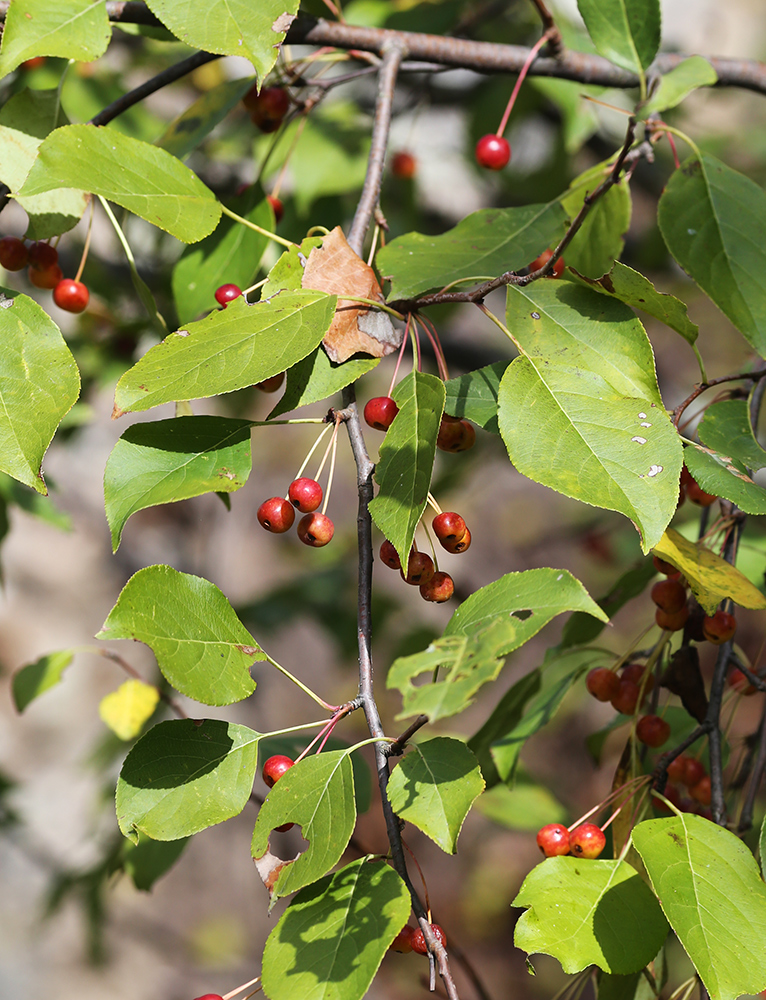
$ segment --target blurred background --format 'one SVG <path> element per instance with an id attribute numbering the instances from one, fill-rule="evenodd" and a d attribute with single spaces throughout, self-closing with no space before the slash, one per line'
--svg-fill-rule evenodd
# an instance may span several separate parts
<path id="1" fill-rule="evenodd" d="M 62 312 L 19 274 L 0 273 L 2 285 L 36 295 L 60 325 L 83 373 L 83 393 L 43 464 L 51 496 L 45 500 L 4 478 L 0 484 L 7 529 L 0 551 L 2 578 L 0 652 L 0 996 L 78 1000 L 184 1000 L 208 992 L 224 993 L 258 974 L 262 946 L 282 907 L 267 916 L 267 897 L 249 858 L 255 808 L 196 836 L 148 893 L 130 879 L 114 814 L 113 787 L 127 747 L 100 721 L 99 702 L 125 679 L 117 665 L 89 652 L 78 653 L 60 685 L 17 715 L 9 693 L 12 671 L 50 651 L 90 645 L 129 576 L 141 567 L 161 562 L 219 585 L 265 650 L 333 702 L 356 693 L 355 474 L 342 433 L 330 510 L 337 531 L 332 545 L 318 551 L 261 530 L 254 514 L 264 498 L 285 492 L 316 434 L 309 426 L 253 429 L 253 474 L 227 510 L 214 494 L 133 515 L 113 556 L 103 508 L 103 465 L 127 423 L 110 421 L 115 380 L 157 339 L 146 324 L 118 243 L 98 212 L 85 276 L 93 299 L 79 318 Z M 477 137 L 496 128 L 514 81 L 452 71 L 400 78 L 390 151 L 407 150 L 417 161 L 413 179 L 386 175 L 380 203 L 392 233 L 442 231 L 476 208 L 548 201 L 623 142 L 629 94 L 599 91 L 597 99 L 614 108 L 583 101 L 580 85 L 529 79 L 508 126 L 513 162 L 499 175 L 479 171 L 471 154 Z M 574 819 L 608 792 L 626 730 L 607 736 L 597 764 L 585 739 L 612 721 L 614 710 L 589 698 L 582 683 L 571 692 L 554 723 L 527 745 L 515 798 L 470 812 L 453 858 L 409 827 L 405 836 L 427 877 L 435 918 L 472 961 L 492 997 L 552 997 L 566 980 L 554 959 L 535 958 L 536 978 L 527 975 L 523 955 L 511 948 L 515 892 L 539 856 L 533 833 L 545 822 Z M 462 598 L 504 573 L 547 565 L 571 570 L 597 599 L 641 556 L 636 532 L 626 519 L 567 499 L 516 474 L 499 438 L 479 431 L 475 449 L 459 455 L 438 453 L 433 491 L 443 508 L 462 512 L 474 534 L 470 551 L 444 560 Z M 278 135 L 261 182 L 285 202 L 280 234 L 299 240 L 310 225 L 349 225 L 364 174 L 375 86 L 372 77 L 330 90 L 296 141 L 297 121 Z M 655 163 L 640 166 L 632 181 L 633 213 L 622 259 L 689 303 L 710 378 L 742 369 L 750 360 L 747 343 L 670 260 L 656 226 L 656 201 L 674 165 L 666 143 L 660 142 Z M 532 3 L 390 0 L 356 0 L 343 6 L 348 21 L 437 33 L 456 28 L 475 38 L 531 45 L 540 34 Z M 763 185 L 766 168 L 766 100 L 734 89 L 698 91 L 667 117 L 703 147 Z M 766 20 L 759 0 L 663 0 L 663 50 L 766 60 Z M 62 88 L 62 105 L 72 122 L 85 121 L 117 96 L 189 53 L 182 44 L 125 27 L 98 62 L 72 66 Z M 385 670 L 396 655 L 419 650 L 443 629 L 455 605 L 432 606 L 377 563 L 375 581 L 377 690 L 387 734 L 398 735 L 399 695 L 384 689 Z M 275 137 L 258 133 L 239 104 L 186 161 L 222 198 L 253 182 Z M 226 59 L 209 64 L 118 118 L 113 127 L 152 142 L 201 94 L 253 71 L 245 61 Z M 264 663 L 252 670 L 259 689 L 246 703 L 219 710 L 184 704 L 190 714 L 224 718 L 264 731 L 306 721 L 313 706 Z M 432 309 L 453 376 L 509 356 L 507 341 L 473 306 Z M 510 658 L 503 674 L 467 713 L 434 729 L 469 736 L 517 677 L 537 666 L 561 633 L 561 618 Z M 659 381 L 668 409 L 688 395 L 699 376 L 692 349 L 671 330 L 642 316 L 656 353 Z M 135 218 L 125 225 L 141 271 L 173 324 L 169 272 L 183 247 Z M 368 995 L 383 1000 L 424 997 L 427 963 L 416 955 L 388 955 Z M 623 607 L 598 643 L 620 652 L 651 621 L 654 609 L 646 593 Z M 276 398 L 248 389 L 193 409 L 263 420 Z M 58 86 L 65 61 L 49 59 L 0 82 L 3 95 Z M 739 566 L 762 587 L 766 541 L 762 519 L 750 518 Z M 356 839 L 370 852 L 388 849 L 374 790 L 370 811 L 361 817 Z M 550 3 L 569 45 L 588 48 L 574 1 Z M 763 617 L 743 612 L 737 639 L 746 656 L 756 661 L 763 639 Z M 760 696 L 744 700 L 730 735 L 735 749 L 760 718 Z M 395 361 L 390 357 L 360 383 L 360 400 L 387 393 Z M 137 643 L 114 646 L 147 680 L 159 680 L 153 655 Z M 66 275 L 75 272 L 86 233 L 82 223 L 58 245 Z M 12 202 L 0 218 L 1 233 L 24 235 L 27 216 Z M 366 736 L 362 718 L 353 715 L 337 732 L 351 743 Z M 676 525 L 695 536 L 699 510 L 685 504 Z M 477 995 L 459 966 L 460 996 Z M 295 851 L 299 840 L 282 834 L 280 847 Z M 165 406 L 137 420 L 173 416 Z M 382 436 L 366 435 L 374 457 Z M 322 416 L 327 406 L 319 403 L 304 415 Z M 500 293 L 487 304 L 502 316 Z"/>

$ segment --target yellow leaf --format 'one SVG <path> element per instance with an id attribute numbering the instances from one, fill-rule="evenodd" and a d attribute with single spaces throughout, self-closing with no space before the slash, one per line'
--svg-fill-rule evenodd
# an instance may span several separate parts
<path id="1" fill-rule="evenodd" d="M 137 679 L 130 679 L 125 682 L 115 691 L 105 696 L 100 703 L 99 710 L 100 716 L 105 723 L 120 739 L 130 740 L 139 734 L 144 724 L 154 712 L 160 696 L 158 689 Z"/>
<path id="2" fill-rule="evenodd" d="M 659 542 L 653 549 L 654 554 L 676 567 L 687 579 L 694 595 L 707 614 L 712 615 L 723 598 L 730 598 L 738 605 L 752 609 L 766 609 L 766 598 L 740 571 L 700 543 L 692 543 L 672 528 L 668 528 Z"/>

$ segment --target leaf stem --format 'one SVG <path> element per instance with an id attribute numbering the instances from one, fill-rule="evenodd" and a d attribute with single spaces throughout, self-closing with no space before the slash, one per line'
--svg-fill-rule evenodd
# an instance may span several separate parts
<path id="1" fill-rule="evenodd" d="M 337 711 L 338 706 L 334 706 L 328 703 L 314 692 L 268 654 L 263 651 L 267 661 L 318 704 L 329 711 L 333 712 Z M 311 727 L 302 727 L 306 729 Z"/>
<path id="2" fill-rule="evenodd" d="M 243 225 L 250 228 L 271 240 L 280 244 L 289 249 L 297 247 L 298 245 L 265 229 L 235 213 L 222 203 L 219 202 L 223 214 L 224 214 Z"/>

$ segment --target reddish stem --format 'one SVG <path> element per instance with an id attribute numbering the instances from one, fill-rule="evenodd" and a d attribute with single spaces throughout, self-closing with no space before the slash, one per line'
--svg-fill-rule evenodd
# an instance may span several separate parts
<path id="1" fill-rule="evenodd" d="M 520 72 L 496 134 L 502 137 L 510 115 L 520 89 L 529 69 L 541 47 L 547 42 L 547 35 L 544 34 L 531 49 Z"/>

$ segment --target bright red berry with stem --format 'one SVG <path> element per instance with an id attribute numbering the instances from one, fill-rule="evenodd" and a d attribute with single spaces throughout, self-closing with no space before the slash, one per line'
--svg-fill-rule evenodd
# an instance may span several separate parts
<path id="1" fill-rule="evenodd" d="M 410 153 L 406 151 L 398 151 L 393 156 L 391 162 L 391 171 L 397 178 L 409 180 L 415 176 L 417 169 L 417 162 L 414 156 Z"/>
<path id="2" fill-rule="evenodd" d="M 266 393 L 271 393 L 277 391 L 285 380 L 285 374 L 283 371 L 260 382 L 255 384 L 255 388 Z"/>
<path id="3" fill-rule="evenodd" d="M 573 855 L 589 859 L 597 859 L 605 847 L 606 839 L 604 833 L 597 825 L 590 823 L 585 823 L 572 830 L 569 836 L 570 850 Z"/>
<path id="4" fill-rule="evenodd" d="M 706 639 L 713 644 L 719 645 L 727 641 L 733 637 L 736 631 L 736 618 L 731 614 L 720 609 L 711 617 L 705 617 L 702 624 L 703 633 Z"/>
<path id="5" fill-rule="evenodd" d="M 368 425 L 374 429 L 382 431 L 387 431 L 397 414 L 399 409 L 395 401 L 390 397 L 376 397 L 369 400 L 364 408 L 364 418 Z"/>
<path id="6" fill-rule="evenodd" d="M 380 557 L 382 562 L 391 569 L 397 570 L 401 570 L 401 564 L 399 556 L 395 548 L 391 542 L 387 539 L 381 544 L 380 551 Z"/>
<path id="7" fill-rule="evenodd" d="M 468 529 L 465 521 L 460 514 L 453 512 L 443 512 L 434 517 L 432 524 L 432 528 L 438 540 L 443 544 L 446 542 L 452 543 L 458 541 L 464 537 Z"/>
<path id="8" fill-rule="evenodd" d="M 50 268 L 58 263 L 58 254 L 56 249 L 48 243 L 38 241 L 31 244 L 28 249 L 28 259 L 30 267 L 39 270 L 45 270 Z"/>
<path id="9" fill-rule="evenodd" d="M 39 288 L 52 290 L 64 277 L 61 269 L 57 263 L 50 267 L 42 269 L 30 267 L 28 268 L 27 275 L 31 283 Z"/>
<path id="10" fill-rule="evenodd" d="M 461 538 L 454 541 L 442 540 L 441 545 L 446 551 L 452 554 L 459 554 L 467 550 L 471 544 L 471 534 L 470 529 L 466 528 L 466 532 Z"/>
<path id="11" fill-rule="evenodd" d="M 394 939 L 389 948 L 390 951 L 394 951 L 400 953 L 407 953 L 412 951 L 412 936 L 415 929 L 408 924 L 406 924 Z"/>
<path id="12" fill-rule="evenodd" d="M 620 679 L 614 671 L 604 667 L 591 669 L 586 678 L 586 686 L 589 693 L 598 700 L 604 702 L 610 702 L 618 693 L 620 685 Z"/>
<path id="13" fill-rule="evenodd" d="M 295 519 L 295 512 L 291 503 L 282 497 L 272 497 L 261 504 L 257 513 L 258 522 L 267 530 L 274 533 L 283 533 L 289 530 Z"/>
<path id="14" fill-rule="evenodd" d="M 529 264 L 529 271 L 532 272 L 540 269 L 553 257 L 553 250 L 547 249 L 533 261 Z M 558 278 L 563 272 L 565 268 L 564 260 L 560 257 L 556 261 L 553 266 L 552 270 L 548 277 Z"/>
<path id="15" fill-rule="evenodd" d="M 53 300 L 59 308 L 74 313 L 82 313 L 89 303 L 89 291 L 84 283 L 71 279 L 63 279 L 58 282 L 53 291 Z"/>
<path id="16" fill-rule="evenodd" d="M 400 573 L 405 581 L 409 584 L 415 586 L 419 586 L 428 582 L 433 576 L 435 572 L 435 568 L 431 557 L 426 553 L 418 551 L 411 551 L 409 558 L 407 571 L 406 575 L 400 568 Z"/>
<path id="17" fill-rule="evenodd" d="M 334 534 L 334 525 L 331 519 L 322 513 L 315 512 L 306 514 L 298 523 L 298 536 L 303 543 L 312 547 L 322 547 L 330 542 Z"/>
<path id="18" fill-rule="evenodd" d="M 657 748 L 661 746 L 666 742 L 670 735 L 670 727 L 667 721 L 655 715 L 646 715 L 639 719 L 636 728 L 636 735 L 639 741 L 652 748 Z"/>
<path id="19" fill-rule="evenodd" d="M 284 207 L 282 201 L 277 197 L 272 195 L 268 195 L 267 200 L 271 206 L 274 214 L 275 222 L 277 225 L 281 220 L 284 213 Z"/>
<path id="20" fill-rule="evenodd" d="M 669 578 L 655 583 L 651 590 L 651 598 L 658 608 L 670 615 L 680 612 L 686 605 L 686 590 L 679 580 Z"/>
<path id="21" fill-rule="evenodd" d="M 292 504 L 302 513 L 309 513 L 317 510 L 322 502 L 323 496 L 322 488 L 317 481 L 306 477 L 301 477 L 291 482 L 288 492 L 288 496 Z"/>
<path id="22" fill-rule="evenodd" d="M 475 148 L 475 157 L 478 164 L 482 167 L 493 170 L 501 170 L 507 165 L 511 157 L 511 146 L 504 137 L 493 134 L 488 134 L 481 137 L 478 141 Z"/>
<path id="23" fill-rule="evenodd" d="M 294 761 L 286 755 L 274 755 L 267 759 L 264 763 L 262 770 L 262 776 L 265 783 L 270 788 L 294 765 Z"/>
<path id="24" fill-rule="evenodd" d="M 563 856 L 570 853 L 570 838 L 568 829 L 560 823 L 552 823 L 544 826 L 538 831 L 536 840 L 541 852 L 547 857 Z"/>
<path id="25" fill-rule="evenodd" d="M 231 283 L 227 283 L 218 287 L 215 292 L 215 298 L 219 305 L 226 309 L 227 304 L 241 296 L 242 292 L 238 285 Z"/>
<path id="26" fill-rule="evenodd" d="M 22 240 L 12 236 L 5 236 L 0 241 L 0 265 L 7 270 L 12 271 L 17 271 L 23 269 L 28 263 L 28 252 L 26 246 Z"/>
<path id="27" fill-rule="evenodd" d="M 413 930 L 411 941 L 412 949 L 415 952 L 422 955 L 426 955 L 428 950 L 423 931 L 418 927 Z M 441 927 L 436 924 L 431 924 L 431 929 L 434 935 L 445 949 L 447 941 L 446 935 Z"/>
<path id="28" fill-rule="evenodd" d="M 445 572 L 441 571 L 437 571 L 428 581 L 420 585 L 420 594 L 427 601 L 437 603 L 443 603 L 451 599 L 454 593 L 454 582 L 451 576 Z"/>

